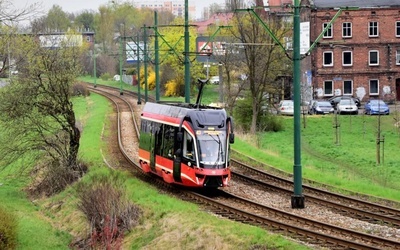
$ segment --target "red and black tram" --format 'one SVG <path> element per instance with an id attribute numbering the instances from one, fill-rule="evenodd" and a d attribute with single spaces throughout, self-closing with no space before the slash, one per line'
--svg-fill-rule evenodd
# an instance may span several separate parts
<path id="1" fill-rule="evenodd" d="M 227 116 L 225 109 L 196 104 L 174 103 L 151 103 L 149 102 L 145 104 L 141 117 L 141 129 L 139 151 L 139 159 L 141 168 L 146 172 L 152 172 L 163 178 L 165 182 L 191 187 L 214 188 L 227 186 L 231 177 L 229 161 L 230 144 L 234 142 L 233 125 L 232 118 Z"/>

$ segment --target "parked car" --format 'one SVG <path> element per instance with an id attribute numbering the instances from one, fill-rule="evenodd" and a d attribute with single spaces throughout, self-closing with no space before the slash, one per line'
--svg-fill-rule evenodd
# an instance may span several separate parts
<path id="1" fill-rule="evenodd" d="M 308 113 L 311 115 L 314 114 L 329 114 L 334 113 L 334 109 L 329 101 L 322 100 L 318 100 L 313 102 Z"/>
<path id="2" fill-rule="evenodd" d="M 389 107 L 384 101 L 378 99 L 376 100 L 370 100 L 365 103 L 364 108 L 364 113 L 367 114 L 371 115 L 376 114 L 380 114 L 389 115 L 390 112 Z"/>
<path id="3" fill-rule="evenodd" d="M 285 115 L 294 115 L 294 104 L 293 100 L 283 100 L 279 103 L 278 108 L 278 114 Z"/>
<path id="4" fill-rule="evenodd" d="M 209 79 L 209 83 L 211 84 L 218 85 L 220 81 L 219 76 L 213 76 Z"/>
<path id="5" fill-rule="evenodd" d="M 358 114 L 358 107 L 352 98 L 344 98 L 340 100 L 340 101 L 337 105 L 336 109 L 338 114 L 343 114 L 347 113 L 354 114 Z"/>
<path id="6" fill-rule="evenodd" d="M 341 99 L 352 99 L 356 104 L 358 108 L 361 106 L 361 103 L 359 98 L 350 96 L 335 96 L 328 99 L 328 100 L 335 109 L 336 109 L 337 104 L 339 103 Z"/>

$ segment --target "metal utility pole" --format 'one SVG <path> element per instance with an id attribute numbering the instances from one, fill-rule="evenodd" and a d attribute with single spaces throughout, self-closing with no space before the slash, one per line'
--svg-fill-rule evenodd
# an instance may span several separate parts
<path id="1" fill-rule="evenodd" d="M 159 50 L 158 37 L 158 33 L 157 29 L 158 25 L 158 16 L 156 11 L 154 11 L 154 15 L 155 25 L 154 30 L 155 28 L 155 39 L 154 43 L 155 47 L 155 71 L 156 89 L 156 101 L 158 102 L 160 99 L 160 86 L 159 67 Z"/>
<path id="2" fill-rule="evenodd" d="M 140 39 L 140 35 L 138 31 L 137 37 L 136 48 L 137 48 L 136 53 L 137 51 L 137 75 L 138 93 L 138 99 L 137 104 L 141 105 L 141 97 L 140 88 L 141 90 L 140 81 L 140 45 L 139 47 Z"/>
<path id="3" fill-rule="evenodd" d="M 292 208 L 305 208 L 304 200 L 304 196 L 302 193 L 302 177 L 301 154 L 301 118 L 300 116 L 301 112 L 300 108 L 301 104 L 300 101 L 301 97 L 300 78 L 301 74 L 300 65 L 301 56 L 300 58 L 300 0 L 294 0 L 294 10 L 293 23 L 294 27 L 293 42 L 293 63 L 294 97 L 294 170 L 293 168 L 294 176 L 294 192 L 291 198 L 291 204 Z"/>
<path id="4" fill-rule="evenodd" d="M 119 78 L 120 82 L 120 95 L 123 95 L 122 84 L 122 59 L 123 61 L 122 56 L 122 51 L 123 53 L 122 46 L 122 38 L 120 35 L 119 40 L 120 44 L 119 48 L 120 46 L 119 57 L 119 66 L 120 80 Z"/>
<path id="5" fill-rule="evenodd" d="M 97 86 L 96 82 L 97 78 L 97 74 L 96 70 L 97 66 L 96 65 L 96 54 L 95 39 L 95 35 L 93 38 L 93 64 L 94 62 L 93 69 L 94 81 L 94 85 L 95 89 Z"/>
<path id="6" fill-rule="evenodd" d="M 225 85 L 223 85 L 224 81 L 223 76 L 222 70 L 223 72 L 223 66 L 222 68 L 223 64 L 221 63 L 218 64 L 219 76 L 219 90 L 220 94 L 219 95 L 219 100 L 221 104 L 224 103 L 224 90 L 223 86 Z"/>
<path id="7" fill-rule="evenodd" d="M 184 54 L 185 58 L 184 62 L 185 72 L 184 78 L 185 84 L 185 101 L 186 103 L 190 103 L 190 70 L 189 51 L 189 24 L 188 5 L 188 0 L 185 0 L 185 18 L 184 45 Z"/>
<path id="8" fill-rule="evenodd" d="M 146 30 L 147 28 L 145 24 L 143 29 L 144 31 L 144 39 L 143 37 L 144 43 L 144 71 L 145 89 L 145 102 L 149 101 L 148 100 L 148 80 L 147 66 L 148 62 L 147 53 L 148 53 L 147 48 L 147 34 Z"/>
<path id="9" fill-rule="evenodd" d="M 381 146 L 382 148 L 382 157 L 383 159 L 384 145 L 384 134 L 382 137 L 381 120 L 381 115 L 382 114 L 378 113 L 378 119 L 376 145 L 376 162 L 379 166 L 381 163 Z M 380 105 L 378 105 L 378 110 L 380 110 Z M 383 164 L 383 160 L 382 158 L 382 162 Z"/>

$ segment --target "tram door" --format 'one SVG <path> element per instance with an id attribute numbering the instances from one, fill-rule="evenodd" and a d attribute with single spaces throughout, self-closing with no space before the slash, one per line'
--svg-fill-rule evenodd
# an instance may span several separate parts
<path id="1" fill-rule="evenodd" d="M 150 152 L 150 167 L 153 172 L 156 172 L 156 163 L 155 161 L 157 152 L 159 151 L 161 141 L 160 139 L 161 133 L 160 129 L 160 125 L 156 123 L 153 123 L 152 132 L 152 140 Z"/>
<path id="2" fill-rule="evenodd" d="M 176 150 L 175 151 L 173 162 L 173 177 L 176 182 L 182 182 L 181 176 L 181 172 L 182 154 L 182 143 L 181 139 L 177 139 L 175 140 L 175 144 L 174 146 Z M 176 135 L 175 138 L 179 137 L 179 135 Z"/>

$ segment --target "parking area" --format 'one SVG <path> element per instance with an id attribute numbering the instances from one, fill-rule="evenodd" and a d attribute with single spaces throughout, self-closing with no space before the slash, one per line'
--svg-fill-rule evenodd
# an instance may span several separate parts
<path id="1" fill-rule="evenodd" d="M 395 112 L 395 111 L 400 112 L 400 101 L 397 102 L 393 104 L 389 104 L 390 112 L 391 114 Z M 307 114 L 308 116 L 308 106 L 302 104 L 301 109 L 302 114 Z M 361 105 L 359 109 L 358 110 L 358 114 L 360 115 L 364 114 L 364 102 L 361 102 Z M 269 111 L 270 112 L 273 114 L 277 114 L 277 111 L 278 107 L 276 104 L 276 107 L 271 107 Z"/>

